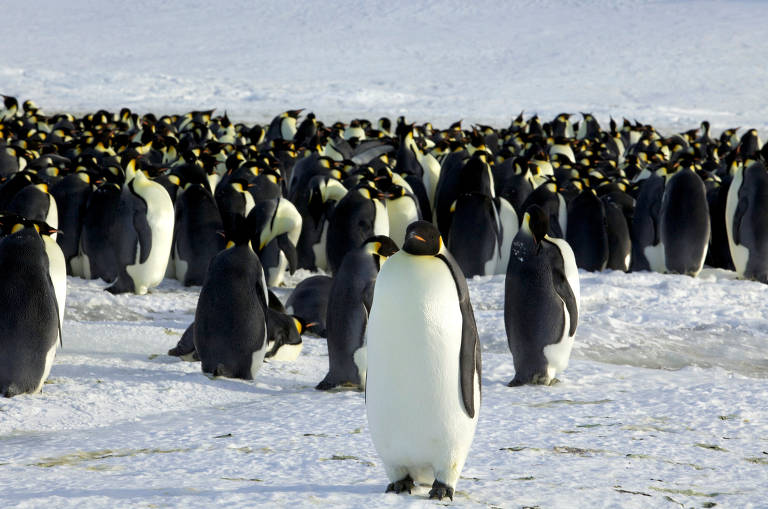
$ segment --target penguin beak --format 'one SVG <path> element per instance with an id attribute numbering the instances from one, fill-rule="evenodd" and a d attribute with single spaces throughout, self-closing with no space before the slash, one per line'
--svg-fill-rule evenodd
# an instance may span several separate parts
<path id="1" fill-rule="evenodd" d="M 416 234 L 412 234 L 411 236 L 416 239 L 422 242 L 426 242 L 426 240 L 422 237 Z"/>

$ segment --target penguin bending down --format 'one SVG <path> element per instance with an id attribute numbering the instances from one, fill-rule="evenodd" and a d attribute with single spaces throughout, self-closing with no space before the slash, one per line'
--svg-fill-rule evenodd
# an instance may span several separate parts
<path id="1" fill-rule="evenodd" d="M 302 350 L 303 345 L 301 335 L 303 328 L 301 321 L 289 315 L 268 307 L 266 316 L 267 328 L 267 350 L 265 356 L 266 359 L 282 361 L 292 361 L 296 359 Z"/>
<path id="2" fill-rule="evenodd" d="M 514 359 L 515 375 L 509 386 L 517 386 L 531 383 L 549 385 L 555 380 L 555 376 L 567 367 L 573 343 L 578 320 L 580 290 L 579 286 L 578 271 L 572 250 L 564 240 L 547 236 L 549 217 L 539 206 L 532 206 L 525 214 L 521 228 L 513 243 L 505 281 L 505 296 L 504 317 L 508 343 Z"/>
<path id="3" fill-rule="evenodd" d="M 37 227 L 27 220 L 14 220 L 9 214 L 1 219 L 3 232 L 8 234 L 0 240 L 0 272 L 3 276 L 0 280 L 0 301 L 7 303 L 0 311 L 0 396 L 11 397 L 25 393 L 35 393 L 40 391 L 50 372 L 60 334 L 59 305 L 49 269 L 50 265 L 45 243 L 38 232 Z"/>
<path id="4" fill-rule="evenodd" d="M 327 306 L 327 315 L 326 319 L 329 362 L 329 371 L 321 382 L 315 388 L 319 390 L 328 390 L 341 386 L 346 386 L 364 389 L 366 381 L 366 357 L 365 334 L 374 287 L 377 275 L 383 262 L 398 250 L 396 244 L 388 236 L 375 236 L 366 240 L 362 246 L 347 253 L 332 281 Z"/>
<path id="5" fill-rule="evenodd" d="M 386 491 L 410 492 L 415 483 L 432 483 L 430 498 L 452 498 L 475 432 L 479 412 L 481 376 L 480 345 L 466 281 L 459 266 L 444 246 L 436 226 L 419 220 L 408 227 L 403 248 L 383 265 L 376 282 L 367 333 L 368 365 L 366 389 L 366 410 L 372 439 L 390 481 Z"/>
<path id="6" fill-rule="evenodd" d="M 324 275 L 315 275 L 301 281 L 294 289 L 288 298 L 285 305 L 286 312 L 296 317 L 301 321 L 306 332 L 322 337 L 327 337 L 326 322 L 328 303 L 332 281 L 331 277 Z"/>
<path id="7" fill-rule="evenodd" d="M 235 229 L 229 233 L 230 239 L 229 245 L 212 259 L 198 300 L 193 327 L 193 337 L 195 349 L 202 363 L 202 371 L 213 375 L 234 378 L 253 379 L 263 363 L 267 345 L 267 333 L 266 314 L 268 306 L 267 288 L 263 268 L 250 243 L 250 225 L 239 216 L 235 220 Z"/>

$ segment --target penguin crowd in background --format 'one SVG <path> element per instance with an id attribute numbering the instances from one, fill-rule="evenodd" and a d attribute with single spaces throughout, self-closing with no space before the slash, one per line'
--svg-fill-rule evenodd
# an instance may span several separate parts
<path id="1" fill-rule="evenodd" d="M 505 274 L 504 321 L 516 373 L 509 385 L 551 384 L 567 366 L 579 317 L 579 270 L 653 271 L 697 276 L 704 265 L 736 271 L 739 277 L 768 283 L 768 144 L 762 145 L 756 130 L 729 129 L 713 138 L 708 121 L 695 129 L 665 137 L 652 126 L 626 120 L 602 127 L 591 114 L 561 114 L 550 121 L 520 113 L 506 128 L 455 123 L 445 128 L 385 118 L 326 123 L 304 110 L 285 110 L 267 125 L 236 123 L 212 110 L 162 116 L 102 110 L 79 117 L 65 113 L 46 115 L 32 102 L 3 96 L 0 124 L 0 293 L 18 320 L 0 319 L 0 394 L 7 397 L 39 391 L 50 370 L 61 336 L 68 276 L 104 280 L 107 292 L 146 294 L 167 277 L 201 289 L 194 320 L 170 354 L 200 363 L 208 375 L 252 379 L 265 361 L 295 360 L 302 350 L 302 333 L 327 338 L 330 370 L 317 389 L 366 389 L 369 424 L 391 482 L 386 491 L 410 491 L 415 482 L 434 480 L 430 496 L 451 498 L 474 432 L 480 400 L 480 347 L 465 278 Z M 317 273 L 298 284 L 284 304 L 270 290 L 299 268 Z M 418 444 L 400 431 L 408 427 L 435 444 L 408 455 Z M 402 368 L 419 387 L 413 388 L 396 371 Z M 422 339 L 437 357 L 413 346 Z M 426 401 L 408 402 L 416 388 Z M 457 424 L 444 429 L 434 419 Z"/>

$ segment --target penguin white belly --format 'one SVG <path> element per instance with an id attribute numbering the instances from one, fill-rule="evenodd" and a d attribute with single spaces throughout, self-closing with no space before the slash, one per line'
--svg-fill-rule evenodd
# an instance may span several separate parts
<path id="1" fill-rule="evenodd" d="M 405 239 L 406 230 L 408 225 L 419 219 L 418 210 L 414 201 L 409 196 L 404 196 L 397 199 L 387 201 L 386 208 L 389 225 L 389 236 L 398 246 L 402 246 Z"/>
<path id="2" fill-rule="evenodd" d="M 37 387 L 33 392 L 36 393 L 41 391 L 45 381 L 47 380 L 51 370 L 55 356 L 58 344 L 58 342 L 52 346 L 46 354 L 43 374 Z"/>
<path id="3" fill-rule="evenodd" d="M 133 279 L 136 294 L 146 294 L 149 288 L 159 285 L 165 274 L 170 255 L 174 224 L 174 211 L 173 204 L 167 192 L 161 185 L 151 181 L 137 173 L 135 191 L 147 202 L 147 221 L 151 230 L 151 248 L 148 256 L 144 263 L 138 263 L 139 256 L 137 252 L 137 263 L 126 267 L 127 274 Z"/>
<path id="4" fill-rule="evenodd" d="M 59 228 L 58 227 L 58 211 L 57 204 L 54 197 L 48 193 L 49 201 L 49 206 L 45 221 L 48 225 L 55 229 Z M 50 236 L 55 240 L 57 236 L 57 233 L 54 233 Z"/>
<path id="5" fill-rule="evenodd" d="M 385 207 L 379 199 L 374 199 L 373 202 L 375 206 L 375 214 L 373 230 L 373 235 L 384 235 L 388 236 L 390 232 L 389 229 L 390 227 L 387 212 Z"/>
<path id="6" fill-rule="evenodd" d="M 328 226 L 328 222 L 325 220 L 319 242 L 313 245 L 312 249 L 315 256 L 315 264 L 318 270 L 328 271 L 328 266 L 326 252 Z"/>
<path id="7" fill-rule="evenodd" d="M 264 362 L 265 356 L 267 349 L 267 340 L 266 327 L 265 330 L 262 348 L 257 350 L 252 353 L 252 357 L 250 371 L 252 378 L 255 379 L 258 372 L 261 368 Z"/>
<path id="8" fill-rule="evenodd" d="M 463 405 L 460 389 L 459 366 L 462 320 L 455 284 L 448 268 L 440 259 L 432 257 L 414 257 L 401 251 L 384 263 L 378 277 L 367 331 L 368 363 L 366 394 L 366 406 L 371 436 L 392 481 L 399 480 L 409 473 L 415 481 L 431 483 L 435 476 L 450 485 L 455 485 L 473 438 L 478 412 L 470 419 Z M 476 380 L 475 400 L 479 407 L 479 381 Z"/>
<path id="9" fill-rule="evenodd" d="M 275 360 L 278 361 L 292 361 L 296 360 L 301 352 L 303 347 L 303 343 L 293 345 L 289 344 L 282 345 L 272 357 L 265 360 L 270 361 Z M 268 345 L 267 351 L 271 350 L 271 346 Z"/>
<path id="10" fill-rule="evenodd" d="M 271 268 L 267 269 L 268 274 L 267 283 L 269 287 L 275 287 L 279 286 L 283 282 L 285 273 L 288 267 L 288 261 L 286 257 L 281 251 L 278 256 L 278 262 L 276 266 Z"/>
<path id="11" fill-rule="evenodd" d="M 735 174 L 727 194 L 725 216 L 726 231 L 731 255 L 735 270 L 740 278 L 744 275 L 749 257 L 749 250 L 745 246 L 735 243 L 733 236 L 734 220 L 736 210 L 738 206 L 739 196 L 739 191 L 743 183 L 743 168 L 739 168 Z"/>
<path id="12" fill-rule="evenodd" d="M 67 284 L 66 273 L 66 262 L 62 250 L 52 237 L 46 236 L 42 236 L 49 263 L 49 274 L 53 285 L 58 307 L 59 325 L 60 330 L 63 324 L 65 308 Z"/>
<path id="13" fill-rule="evenodd" d="M 178 251 L 176 247 L 174 247 L 174 255 L 169 263 L 169 267 L 168 270 L 173 269 L 173 277 L 179 281 L 183 283 L 185 279 L 188 268 L 188 263 L 184 260 L 179 257 Z M 166 271 L 166 277 L 169 277 L 168 271 Z M 172 267 L 170 266 L 172 261 Z"/>
<path id="14" fill-rule="evenodd" d="M 543 349 L 543 353 L 547 361 L 547 372 L 548 380 L 544 383 L 548 385 L 557 374 L 562 372 L 567 368 L 572 349 L 574 342 L 574 336 L 569 336 L 570 324 L 570 316 L 568 312 L 564 301 L 560 298 L 564 319 L 563 335 L 557 343 L 545 346 Z"/>
<path id="15" fill-rule="evenodd" d="M 520 223 L 516 211 L 505 198 L 499 197 L 500 207 L 498 213 L 498 217 L 500 222 L 500 226 L 502 230 L 502 241 L 499 259 L 494 272 L 491 274 L 506 274 L 512 243 L 514 238 L 518 232 Z"/>
<path id="16" fill-rule="evenodd" d="M 663 243 L 659 241 L 659 244 L 645 247 L 643 251 L 646 258 L 649 263 L 650 270 L 659 273 L 665 273 L 667 272 L 665 260 L 665 248 Z"/>

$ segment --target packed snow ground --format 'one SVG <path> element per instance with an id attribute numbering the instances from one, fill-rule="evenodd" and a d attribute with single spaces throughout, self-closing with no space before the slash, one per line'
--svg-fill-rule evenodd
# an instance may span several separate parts
<path id="1" fill-rule="evenodd" d="M 672 1 L 524 0 L 516 2 L 391 1 L 383 5 L 346 2 L 164 2 L 12 2 L 2 4 L 3 40 L 0 56 L 0 93 L 35 100 L 46 112 L 128 108 L 140 112 L 168 113 L 216 107 L 236 120 L 266 122 L 282 110 L 304 107 L 326 120 L 402 115 L 441 127 L 460 118 L 503 127 L 522 109 L 548 119 L 561 112 L 592 111 L 602 123 L 624 116 L 671 130 L 695 128 L 702 119 L 711 120 L 714 132 L 738 126 L 768 130 L 767 70 L 761 53 L 768 44 L 768 10 L 761 1 Z M 735 280 L 732 272 L 705 270 L 698 279 L 654 274 L 582 273 L 582 312 L 571 364 L 555 387 L 507 388 L 514 372 L 503 329 L 503 277 L 478 278 L 469 284 L 484 349 L 484 390 L 478 430 L 456 494 L 455 505 L 513 507 L 764 507 L 768 474 L 768 286 Z M 255 382 L 207 379 L 198 367 L 164 355 L 191 320 L 199 288 L 186 289 L 169 280 L 148 296 L 108 295 L 102 283 L 70 279 L 63 345 L 43 393 L 0 401 L 0 507 L 314 506 L 357 507 L 428 505 L 425 488 L 410 497 L 383 494 L 387 480 L 368 436 L 362 393 L 321 393 L 312 389 L 328 369 L 324 340 L 305 336 L 305 352 L 295 363 L 267 363 Z"/>
<path id="2" fill-rule="evenodd" d="M 474 278 L 470 288 L 483 346 L 483 399 L 478 430 L 453 503 L 460 506 L 547 507 L 589 507 L 762 506 L 768 477 L 768 367 L 764 352 L 768 327 L 767 286 L 733 279 L 732 272 L 706 270 L 700 278 L 643 273 L 582 273 L 582 318 L 570 366 L 555 387 L 506 387 L 514 372 L 503 329 L 503 276 Z M 323 393 L 312 389 L 328 370 L 325 340 L 304 336 L 305 350 L 296 362 L 268 362 L 255 381 L 211 380 L 200 372 L 200 366 L 166 356 L 192 318 L 199 288 L 184 288 L 169 279 L 148 296 L 112 295 L 103 291 L 104 283 L 71 278 L 63 345 L 42 395 L 21 396 L 0 402 L 0 497 L 3 507 L 91 507 L 306 506 L 365 507 L 437 504 L 426 500 L 427 487 L 410 497 L 382 493 L 388 481 L 368 435 L 363 394 L 356 392 Z M 308 274 L 304 271 L 290 280 L 291 284 Z M 290 289 L 278 291 L 284 299 Z"/>

